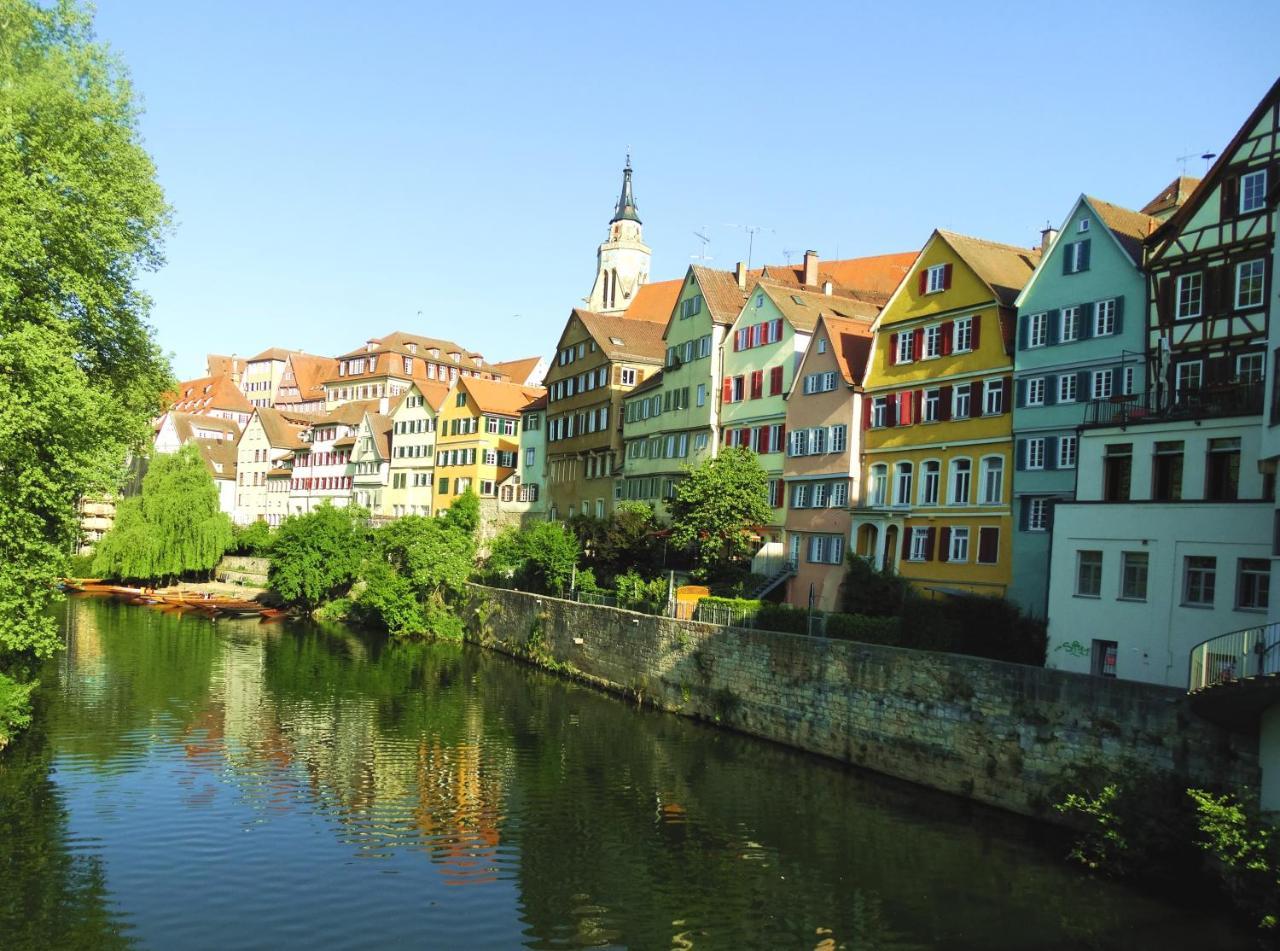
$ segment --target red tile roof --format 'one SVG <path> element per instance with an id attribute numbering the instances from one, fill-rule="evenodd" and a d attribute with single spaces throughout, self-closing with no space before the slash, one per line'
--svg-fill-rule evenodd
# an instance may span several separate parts
<path id="1" fill-rule="evenodd" d="M 682 278 L 642 285 L 627 308 L 624 315 L 627 319 L 666 324 L 670 318 L 684 282 Z"/>
<path id="2" fill-rule="evenodd" d="M 493 364 L 492 368 L 495 373 L 499 373 L 508 378 L 508 382 L 523 384 L 527 383 L 531 374 L 535 371 L 542 359 L 539 355 L 509 361 L 505 361 Z"/>
<path id="3" fill-rule="evenodd" d="M 481 411 L 502 415 L 517 416 L 532 402 L 546 395 L 546 390 L 540 387 L 532 387 L 471 377 L 459 378 L 457 385 L 467 390 L 473 400 L 475 407 Z"/>
<path id="4" fill-rule="evenodd" d="M 230 377 L 224 375 L 193 379 L 181 382 L 167 397 L 170 402 L 170 408 L 182 412 L 200 414 L 215 409 L 251 414 L 254 408 Z"/>
<path id="5" fill-rule="evenodd" d="M 864 321 L 854 320 L 824 314 L 821 319 L 832 343 L 832 350 L 845 383 L 858 386 L 862 380 L 870 350 L 873 335 L 871 329 L 873 325 Z"/>

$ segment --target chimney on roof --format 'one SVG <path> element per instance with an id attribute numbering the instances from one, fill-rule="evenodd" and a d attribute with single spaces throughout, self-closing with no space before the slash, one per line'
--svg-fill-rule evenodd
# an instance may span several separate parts
<path id="1" fill-rule="evenodd" d="M 741 290 L 745 290 L 747 279 L 747 271 L 744 262 L 740 261 L 736 263 L 735 272 L 736 279 L 738 286 Z"/>
<path id="2" fill-rule="evenodd" d="M 802 283 L 808 286 L 815 286 L 818 281 L 818 255 L 816 251 L 810 250 L 806 250 L 804 255 Z"/>
<path id="3" fill-rule="evenodd" d="M 1041 232 L 1042 239 L 1040 246 L 1040 250 L 1042 254 L 1047 254 L 1049 247 L 1058 235 L 1058 230 L 1047 225 Z"/>

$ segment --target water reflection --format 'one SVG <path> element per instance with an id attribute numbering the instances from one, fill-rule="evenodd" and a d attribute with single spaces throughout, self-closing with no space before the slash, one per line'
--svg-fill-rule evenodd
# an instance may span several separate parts
<path id="1" fill-rule="evenodd" d="M 68 652 L 51 667 L 47 732 L 0 761 L 0 869 L 0 929 L 5 947 L 209 946 L 336 946 L 534 947 L 1097 948 L 1249 946 L 1220 922 L 1085 879 L 1059 863 L 1060 845 L 1036 843 L 1041 832 L 1026 824 L 940 796 L 858 775 L 790 751 L 632 708 L 491 654 L 452 646 L 387 643 L 334 628 L 218 622 L 78 600 L 66 612 Z"/>

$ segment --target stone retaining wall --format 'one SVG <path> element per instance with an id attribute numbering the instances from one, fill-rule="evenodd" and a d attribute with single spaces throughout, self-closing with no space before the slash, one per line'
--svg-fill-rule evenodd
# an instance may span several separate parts
<path id="1" fill-rule="evenodd" d="M 241 583 L 262 587 L 266 587 L 270 561 L 266 558 L 227 555 L 222 558 L 215 570 L 215 577 L 219 580 L 235 583 Z"/>
<path id="2" fill-rule="evenodd" d="M 1074 766 L 1138 763 L 1179 772 L 1198 785 L 1259 788 L 1257 738 L 1228 732 L 1192 715 L 1179 689 L 953 655 L 688 622 L 474 585 L 464 614 L 470 639 L 675 712 L 1028 815 L 1054 819 L 1050 804 L 1061 797 L 1063 772 Z"/>

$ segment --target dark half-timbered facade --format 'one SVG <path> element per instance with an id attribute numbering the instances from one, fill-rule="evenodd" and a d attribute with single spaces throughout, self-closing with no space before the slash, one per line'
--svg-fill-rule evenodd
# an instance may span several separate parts
<path id="1" fill-rule="evenodd" d="M 1274 232 L 1273 213 L 1280 184 L 1280 80 L 1261 101 L 1197 187 L 1189 200 L 1146 240 L 1145 254 L 1148 277 L 1150 377 L 1161 408 L 1208 403 L 1236 403 L 1238 412 L 1261 412 L 1264 380 L 1268 373 L 1268 324 Z"/>

